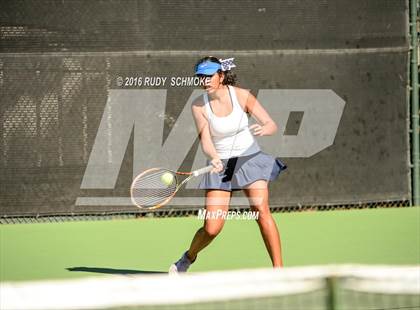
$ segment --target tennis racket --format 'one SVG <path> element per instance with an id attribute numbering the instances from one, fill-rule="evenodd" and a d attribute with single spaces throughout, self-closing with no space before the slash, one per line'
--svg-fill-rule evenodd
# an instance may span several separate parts
<path id="1" fill-rule="evenodd" d="M 208 166 L 191 172 L 177 172 L 162 168 L 154 168 L 146 170 L 137 176 L 131 184 L 130 193 L 133 204 L 140 208 L 149 209 L 157 209 L 168 203 L 175 195 L 180 188 L 191 179 L 209 172 L 213 169 L 213 165 Z M 180 178 L 186 176 L 181 182 Z"/>

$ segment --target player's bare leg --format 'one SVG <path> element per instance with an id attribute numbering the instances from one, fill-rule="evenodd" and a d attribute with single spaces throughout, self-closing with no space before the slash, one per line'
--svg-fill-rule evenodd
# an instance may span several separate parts
<path id="1" fill-rule="evenodd" d="M 190 247 L 176 263 L 172 264 L 169 270 L 169 274 L 182 272 L 186 272 L 190 266 L 195 260 L 199 252 L 203 249 L 219 234 L 223 227 L 224 223 L 224 218 L 220 216 L 215 217 L 205 218 L 203 227 L 200 228 L 196 233 L 191 243 Z M 218 190 L 208 190 L 206 193 L 206 212 L 224 212 L 228 210 L 231 194 L 230 192 Z"/>
<path id="2" fill-rule="evenodd" d="M 224 223 L 224 218 L 220 216 L 216 218 L 209 218 L 204 220 L 204 225 L 196 233 L 192 241 L 189 249 L 187 253 L 189 259 L 193 262 L 196 258 L 198 253 L 208 245 L 219 234 L 223 227 Z M 214 212 L 213 215 L 220 209 L 223 213 L 228 211 L 231 194 L 231 192 L 218 190 L 207 190 L 206 195 L 206 212 Z"/>
<path id="3" fill-rule="evenodd" d="M 272 261 L 273 267 L 282 267 L 283 265 L 281 253 L 281 244 L 278 230 L 269 208 L 269 201 L 268 185 L 266 181 L 262 180 L 258 180 L 250 185 L 245 191 L 246 194 L 249 199 L 252 211 L 258 211 L 259 214 L 257 222 L 259 226 L 265 245 Z"/>

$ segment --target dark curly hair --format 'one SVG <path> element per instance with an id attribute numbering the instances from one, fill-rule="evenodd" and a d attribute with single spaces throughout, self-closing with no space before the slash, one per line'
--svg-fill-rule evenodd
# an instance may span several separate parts
<path id="1" fill-rule="evenodd" d="M 237 77 L 236 74 L 232 73 L 231 70 L 226 71 L 222 71 L 220 68 L 217 72 L 220 76 L 221 73 L 224 73 L 224 79 L 222 82 L 223 85 L 230 85 L 234 86 L 235 85 L 237 81 Z M 213 56 L 208 56 L 201 58 L 196 64 L 193 69 L 196 71 L 198 65 L 202 63 L 202 62 L 209 61 L 216 63 L 221 64 L 220 60 L 217 58 Z"/>

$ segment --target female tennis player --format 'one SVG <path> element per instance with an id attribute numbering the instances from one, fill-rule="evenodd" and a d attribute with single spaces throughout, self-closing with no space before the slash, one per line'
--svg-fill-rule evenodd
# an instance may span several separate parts
<path id="1" fill-rule="evenodd" d="M 235 87 L 236 77 L 230 69 L 235 66 L 232 58 L 225 60 L 220 60 L 211 56 L 199 60 L 195 67 L 195 76 L 206 78 L 205 93 L 194 101 L 192 105 L 192 111 L 200 138 L 203 151 L 209 159 L 214 168 L 211 173 L 205 174 L 198 188 L 206 190 L 206 213 L 214 215 L 228 211 L 232 190 L 243 190 L 248 198 L 252 210 L 258 212 L 258 224 L 266 247 L 271 259 L 273 267 L 282 267 L 281 245 L 278 230 L 269 208 L 269 201 L 268 182 L 276 179 L 279 174 L 286 166 L 278 159 L 261 151 L 254 136 L 269 136 L 276 132 L 277 126 L 266 111 L 254 96 L 247 90 Z M 209 216 L 205 219 L 203 227 L 197 231 L 188 250 L 183 254 L 181 258 L 170 267 L 169 273 L 186 272 L 192 263 L 196 260 L 198 253 L 208 245 L 219 234 L 223 227 L 225 219 L 221 216 Z M 257 122 L 249 127 L 247 114 L 251 115 Z"/>

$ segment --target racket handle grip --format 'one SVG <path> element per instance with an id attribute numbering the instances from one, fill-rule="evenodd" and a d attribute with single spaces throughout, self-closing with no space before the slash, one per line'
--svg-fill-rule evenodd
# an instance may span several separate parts
<path id="1" fill-rule="evenodd" d="M 196 170 L 192 172 L 193 176 L 195 176 L 195 177 L 209 172 L 214 168 L 213 165 L 209 165 L 209 166 Z"/>

